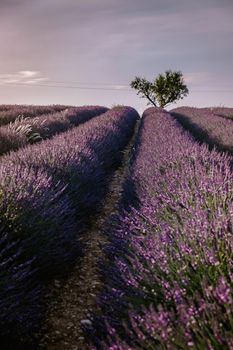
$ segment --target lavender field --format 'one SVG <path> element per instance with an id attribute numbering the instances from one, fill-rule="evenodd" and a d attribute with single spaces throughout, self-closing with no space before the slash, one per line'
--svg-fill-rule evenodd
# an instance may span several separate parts
<path id="1" fill-rule="evenodd" d="M 45 106 L 40 106 L 14 105 L 1 105 L 0 108 L 0 126 L 5 125 L 16 120 L 19 116 L 30 118 L 36 117 L 45 114 L 59 112 L 66 109 L 68 107 L 66 106 L 59 105 Z"/>
<path id="2" fill-rule="evenodd" d="M 229 156 L 208 150 L 207 146 L 198 144 L 189 133 L 185 132 L 168 112 L 151 108 L 144 112 L 138 143 L 127 181 L 127 186 L 134 186 L 135 193 L 130 210 L 128 208 L 128 199 L 123 197 L 119 213 L 115 219 L 108 237 L 109 243 L 106 250 L 110 263 L 107 268 L 103 267 L 102 272 L 105 282 L 105 288 L 99 299 L 102 315 L 94 319 L 97 331 L 94 335 L 97 349 L 219 349 L 233 349 L 232 262 L 232 183 L 231 160 Z M 105 334 L 102 340 L 97 334 Z"/>
<path id="3" fill-rule="evenodd" d="M 88 107 L 84 107 L 68 108 L 45 114 L 38 115 L 37 107 L 33 109 L 31 117 L 17 117 L 16 119 L 5 126 L 0 126 L 0 156 L 13 150 L 16 150 L 29 144 L 41 141 L 47 138 L 51 138 L 52 136 L 65 131 L 73 127 L 83 123 L 88 120 L 107 111 L 107 108 L 98 106 L 90 106 Z"/>
<path id="4" fill-rule="evenodd" d="M 211 108 L 202 108 L 184 107 L 180 107 L 170 111 L 173 116 L 200 141 L 208 144 L 212 147 L 218 148 L 219 150 L 226 151 L 232 154 L 233 150 L 233 126 L 232 121 L 230 117 L 232 114 L 232 109 L 228 108 L 222 108 L 217 109 Z"/>
<path id="5" fill-rule="evenodd" d="M 206 350 L 233 349 L 233 172 L 232 168 L 233 132 L 232 109 L 179 107 L 169 112 L 155 107 L 146 109 L 141 118 L 134 108 L 122 106 L 109 109 L 101 106 L 19 106 L 1 105 L 0 110 L 0 336 L 2 349 L 26 350 L 30 349 L 131 350 L 177 349 Z"/>

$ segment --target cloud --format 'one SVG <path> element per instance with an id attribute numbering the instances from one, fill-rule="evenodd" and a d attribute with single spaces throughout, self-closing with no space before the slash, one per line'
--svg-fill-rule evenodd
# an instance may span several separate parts
<path id="1" fill-rule="evenodd" d="M 22 83 L 25 84 L 33 84 L 38 83 L 43 81 L 47 81 L 49 79 L 46 77 L 42 76 L 42 73 L 38 71 L 24 70 L 23 71 L 19 71 L 15 73 L 4 73 L 0 74 L 0 83 L 1 85 L 6 84 Z"/>
<path id="2" fill-rule="evenodd" d="M 5 79 L 4 78 L 3 83 L 18 83 L 19 80 L 17 79 Z M 1 80 L 0 78 L 0 82 L 1 84 Z"/>
<path id="3" fill-rule="evenodd" d="M 42 78 L 36 78 L 32 80 L 28 80 L 24 81 L 24 83 L 29 84 L 33 84 L 40 83 L 46 81 L 48 81 L 48 78 L 44 78 L 46 77 Z"/>
<path id="4" fill-rule="evenodd" d="M 37 76 L 41 73 L 37 71 L 31 71 L 27 70 L 25 71 L 19 71 L 18 74 L 22 75 L 22 77 L 28 78 L 32 77 Z"/>

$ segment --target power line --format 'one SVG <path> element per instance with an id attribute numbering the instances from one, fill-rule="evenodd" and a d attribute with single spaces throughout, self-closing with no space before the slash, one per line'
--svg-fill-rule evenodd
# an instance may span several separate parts
<path id="1" fill-rule="evenodd" d="M 120 90 L 126 90 L 131 91 L 126 85 L 122 84 L 116 84 L 98 83 L 92 83 L 91 85 L 108 86 L 109 86 L 109 89 Z M 191 92 L 233 92 L 233 89 L 229 90 L 225 89 L 226 90 L 198 90 L 192 90 L 190 89 Z M 56 83 L 67 84 L 65 83 L 73 84 L 90 85 L 90 84 L 91 83 L 77 82 L 53 81 L 50 80 L 51 83 Z M 115 86 L 119 86 L 118 88 Z M 92 89 L 94 89 L 93 87 Z"/>
<path id="2" fill-rule="evenodd" d="M 12 86 L 20 86 L 35 87 L 43 87 L 62 88 L 74 89 L 87 90 L 95 90 L 114 91 L 130 91 L 132 90 L 125 87 L 115 87 L 110 88 L 98 87 L 82 87 L 78 86 L 60 85 L 55 85 L 41 84 L 37 84 L 31 83 L 33 84 L 21 83 L 10 83 L 4 82 L 3 85 Z"/>
<path id="3" fill-rule="evenodd" d="M 51 81 L 51 83 L 66 84 L 72 84 L 85 85 L 106 86 L 113 87 L 120 86 L 118 87 L 128 88 L 128 85 L 118 83 L 117 85 L 117 83 L 113 84 L 105 83 L 91 83 L 91 84 L 86 82 L 74 81 L 59 81 L 49 80 L 49 84 Z"/>
<path id="4" fill-rule="evenodd" d="M 196 93 L 197 92 L 198 93 L 213 92 L 219 93 L 220 92 L 231 92 L 232 94 L 233 90 L 191 90 L 190 88 L 190 92 L 193 93 L 193 92 Z"/>
<path id="5" fill-rule="evenodd" d="M 89 90 L 93 90 L 114 91 L 131 91 L 132 93 L 132 89 L 127 88 L 125 85 L 120 85 L 119 83 L 119 87 L 109 84 L 101 84 L 95 83 L 91 85 L 102 85 L 102 86 L 97 87 L 85 86 L 62 85 L 56 85 L 62 83 L 67 84 L 68 82 L 56 81 L 50 81 L 50 82 L 55 84 L 40 84 L 36 83 L 36 84 L 21 83 L 13 82 L 15 83 L 2 82 L 3 86 L 5 85 L 10 86 L 19 86 L 36 87 L 40 87 L 59 88 L 68 89 Z M 223 90 L 217 89 L 219 90 L 194 90 L 190 89 L 191 94 L 192 93 L 233 93 L 233 89 L 231 90 L 226 90 L 228 89 Z M 79 84 L 83 84 L 90 85 L 89 83 L 82 83 L 80 81 Z M 74 84 L 79 82 L 70 82 L 69 82 L 69 85 L 70 84 Z M 102 87 L 103 85 L 112 87 Z"/>

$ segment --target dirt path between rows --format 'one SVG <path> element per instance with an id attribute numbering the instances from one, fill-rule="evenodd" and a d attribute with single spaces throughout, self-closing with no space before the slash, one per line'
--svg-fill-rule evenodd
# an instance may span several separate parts
<path id="1" fill-rule="evenodd" d="M 96 296 L 100 293 L 102 286 L 100 275 L 98 270 L 99 262 L 104 260 L 103 248 L 106 243 L 106 237 L 103 232 L 109 217 L 117 211 L 117 205 L 121 197 L 122 185 L 128 170 L 129 156 L 134 143 L 140 121 L 138 121 L 134 135 L 125 149 L 121 167 L 116 170 L 112 177 L 103 208 L 90 229 L 83 237 L 86 249 L 84 256 L 76 265 L 71 275 L 62 286 L 63 282 L 56 280 L 51 288 L 49 298 L 50 302 L 43 328 L 44 330 L 43 335 L 40 340 L 39 349 L 54 350 L 90 350 L 91 346 L 86 338 L 83 326 L 91 325 L 91 314 L 99 311 L 96 302 Z"/>

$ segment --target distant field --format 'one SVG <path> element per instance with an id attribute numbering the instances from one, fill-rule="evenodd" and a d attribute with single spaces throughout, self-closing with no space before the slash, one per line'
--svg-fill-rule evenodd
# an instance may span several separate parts
<path id="1" fill-rule="evenodd" d="M 219 107 L 213 107 L 208 109 L 210 110 L 210 111 L 217 115 L 230 118 L 233 118 L 233 108 Z"/>
<path id="2" fill-rule="evenodd" d="M 4 105 L 0 106 L 0 126 L 5 125 L 16 120 L 19 116 L 30 118 L 36 117 L 41 115 L 61 111 L 67 108 L 67 106 L 56 105 L 44 106 L 39 106 L 13 105 Z"/>
<path id="3" fill-rule="evenodd" d="M 160 108 L 147 108 L 140 119 L 136 110 L 125 105 L 110 109 L 100 106 L 17 106 L 1 105 L 0 110 L 0 236 L 0 339 L 4 349 L 25 350 L 40 347 L 47 349 L 88 349 L 92 350 L 189 349 L 233 349 L 233 223 L 232 219 L 233 187 L 232 159 L 233 145 L 233 108 L 203 108 L 181 107 L 168 112 Z"/>
<path id="4" fill-rule="evenodd" d="M 220 150 L 227 151 L 232 154 L 233 150 L 233 123 L 230 117 L 232 113 L 233 109 L 229 108 L 203 108 L 182 107 L 174 109 L 169 112 L 187 129 L 200 141 L 207 143 L 212 147 L 216 147 Z"/>
<path id="5" fill-rule="evenodd" d="M 27 145 L 44 140 L 67 130 L 107 111 L 107 108 L 98 106 L 78 107 L 60 107 L 56 106 L 48 107 L 30 107 L 28 108 L 23 106 L 22 110 L 27 111 L 26 116 L 22 115 L 16 115 L 21 108 L 17 106 L 16 109 L 14 107 L 8 111 L 8 118 L 11 117 L 13 121 L 6 125 L 0 127 L 0 156 L 11 151 L 16 150 Z M 5 117 L 4 112 L 2 112 L 2 121 Z M 43 115 L 39 113 L 43 111 Z"/>

